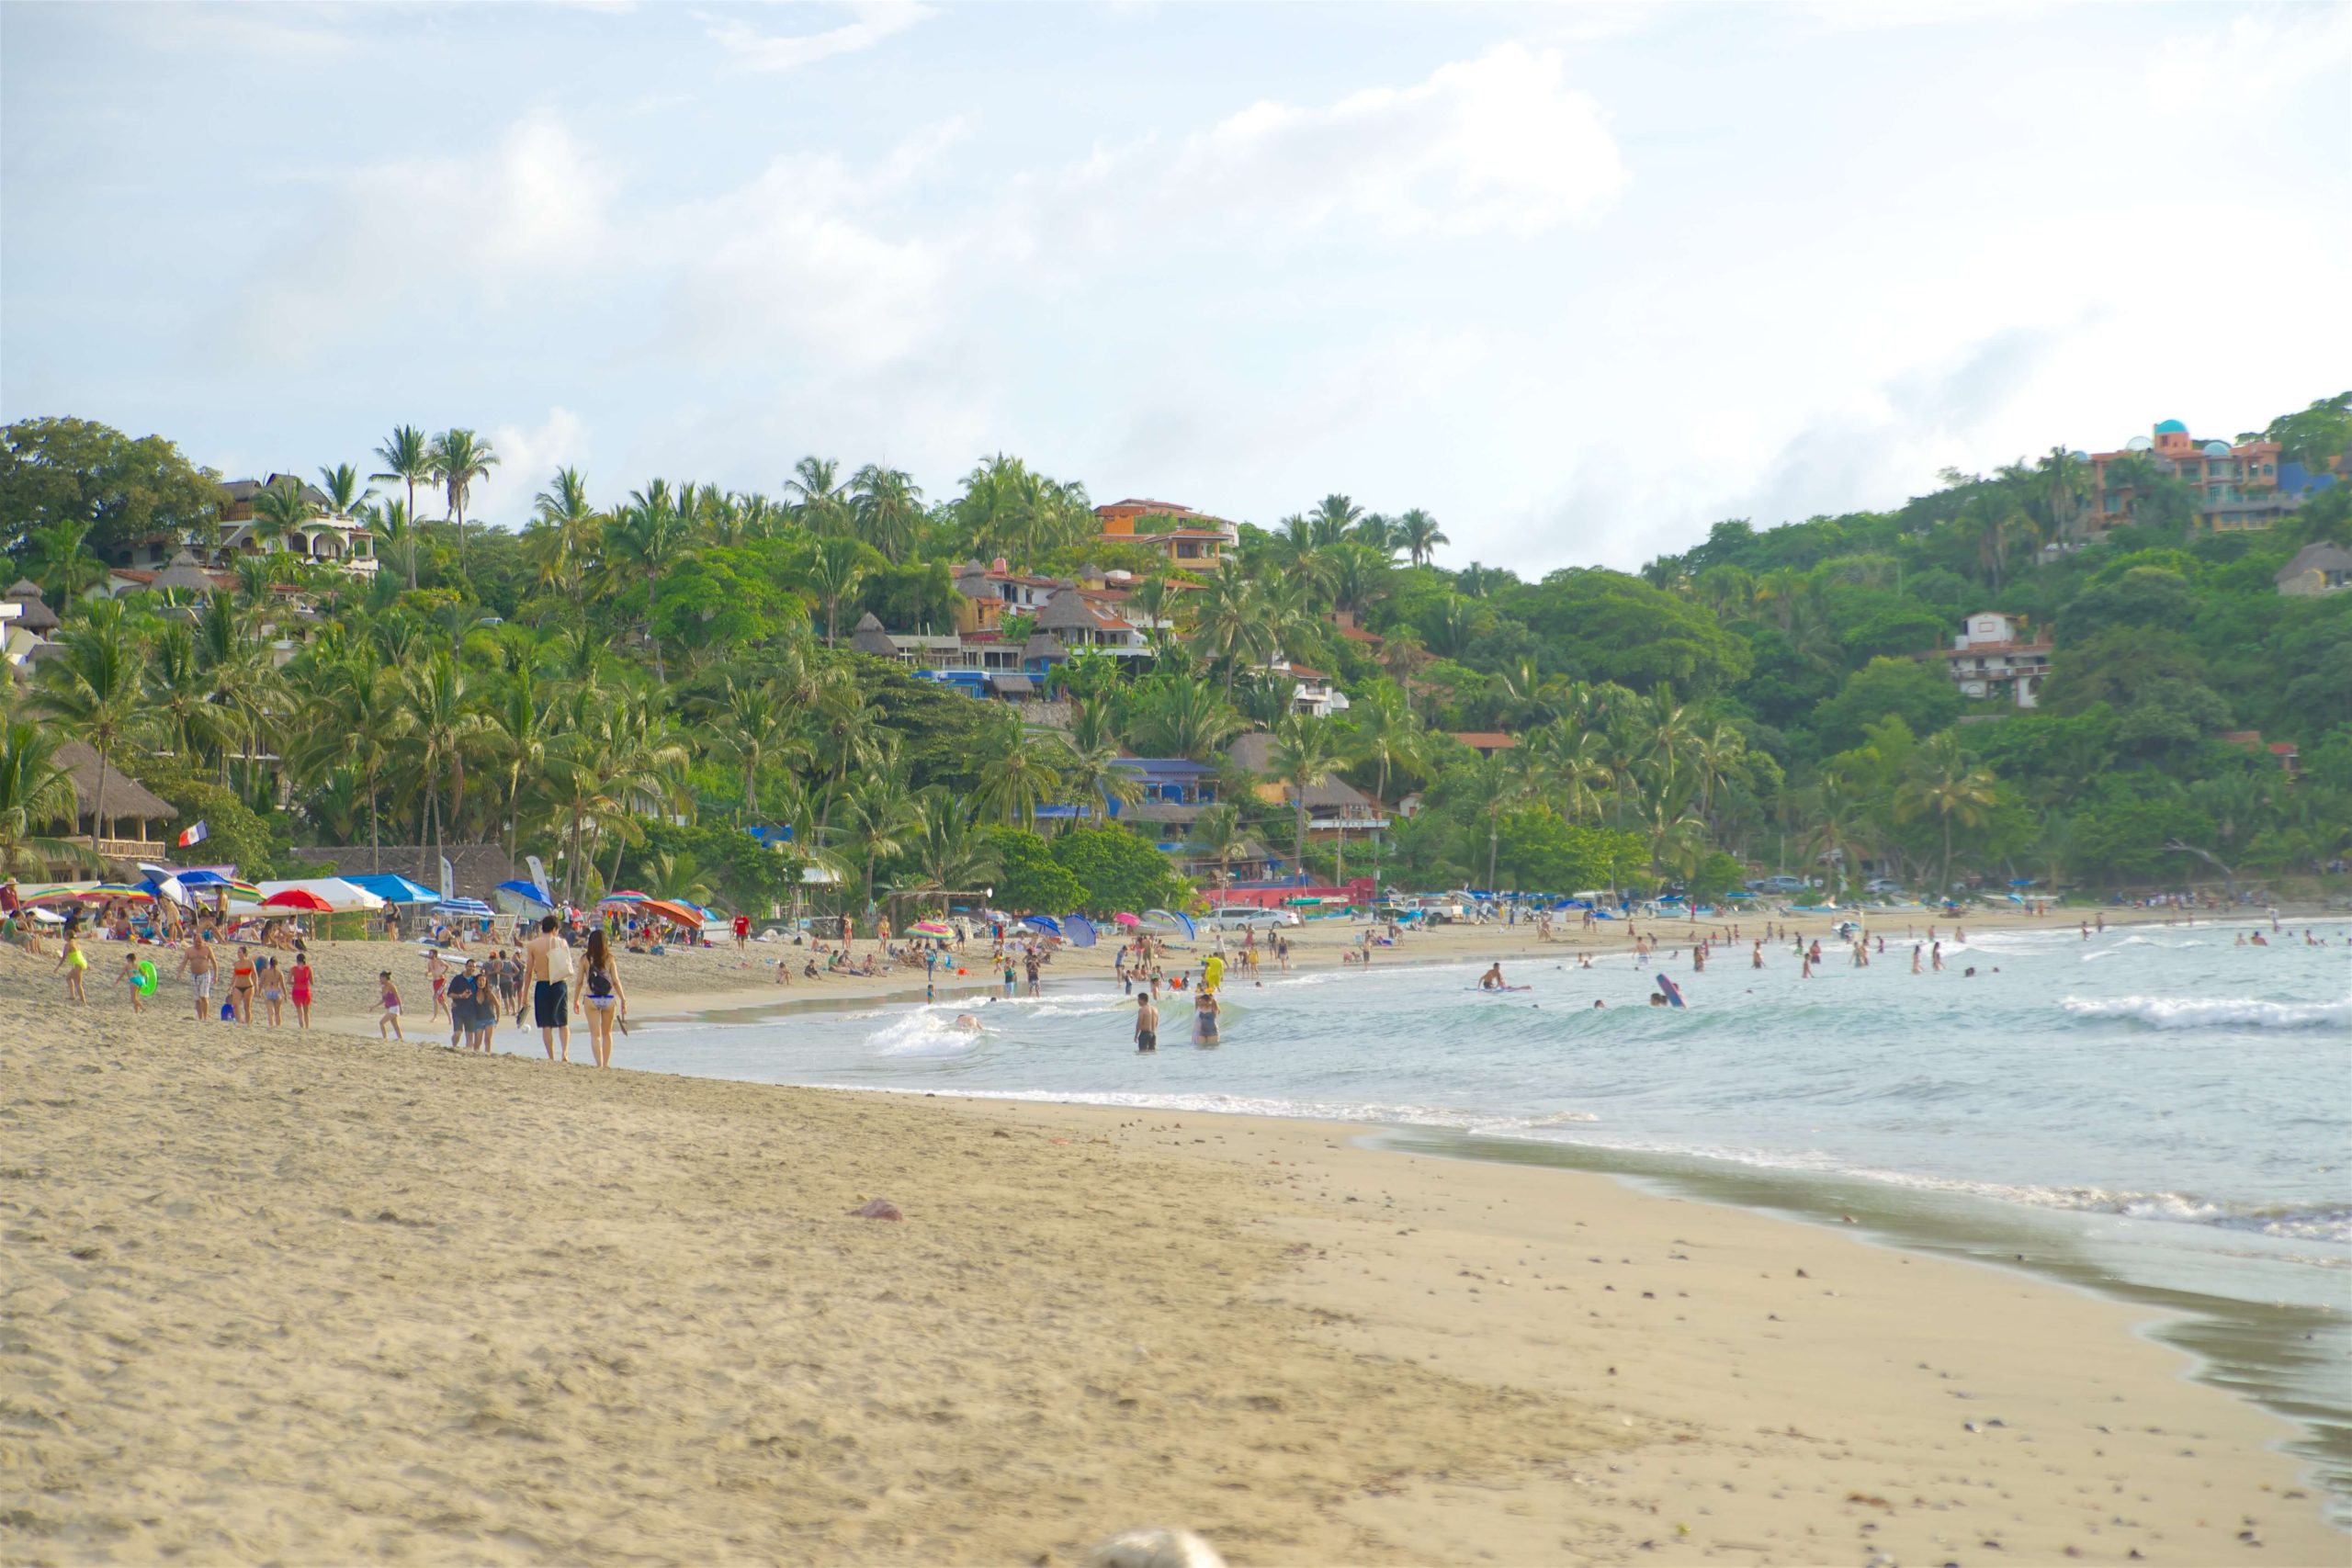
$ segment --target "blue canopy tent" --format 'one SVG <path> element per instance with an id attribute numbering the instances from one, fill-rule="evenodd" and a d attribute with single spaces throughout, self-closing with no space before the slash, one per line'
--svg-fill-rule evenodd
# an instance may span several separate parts
<path id="1" fill-rule="evenodd" d="M 438 893 L 397 874 L 340 874 L 342 879 L 375 895 L 389 903 L 402 905 L 427 905 L 439 903 Z"/>

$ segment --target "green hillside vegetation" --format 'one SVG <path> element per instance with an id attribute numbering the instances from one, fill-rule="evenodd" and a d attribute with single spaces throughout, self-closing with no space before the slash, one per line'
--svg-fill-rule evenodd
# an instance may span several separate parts
<path id="1" fill-rule="evenodd" d="M 275 553 L 240 561 L 233 592 L 104 596 L 101 552 L 169 528 L 218 536 L 217 491 L 167 442 L 68 419 L 10 425 L 0 457 L 0 547 L 64 617 L 61 653 L 0 687 L 0 854 L 27 871 L 63 825 L 44 770 L 68 736 L 220 828 L 248 875 L 286 870 L 293 845 L 494 840 L 546 856 L 564 894 L 625 885 L 759 907 L 791 897 L 808 864 L 829 867 L 846 903 L 890 891 L 998 886 L 1016 904 L 1107 911 L 1183 897 L 1164 860 L 1127 835 L 1059 826 L 1046 807 L 1127 795 L 1123 751 L 1220 763 L 1233 736 L 1270 728 L 1280 783 L 1342 777 L 1404 818 L 1377 845 L 1351 840 L 1348 866 L 1404 885 L 1720 889 L 1759 872 L 2101 890 L 2316 876 L 2352 850 L 2352 595 L 2281 597 L 2273 574 L 2310 541 L 2352 542 L 2352 487 L 2338 484 L 2271 532 L 2208 535 L 2154 479 L 2134 525 L 2079 539 L 2083 473 L 2065 453 L 1943 484 L 1897 508 L 1760 527 L 1735 520 L 1634 573 L 1571 567 L 1530 581 L 1503 568 L 1439 566 L 1445 531 L 1424 512 L 1374 513 L 1340 495 L 1268 528 L 1242 525 L 1238 552 L 1215 573 L 1180 578 L 1149 544 L 1100 541 L 1086 490 L 1001 455 L 978 464 L 953 497 L 926 498 L 905 473 L 806 458 L 773 497 L 660 479 L 605 500 L 575 471 L 553 474 L 520 528 L 486 527 L 467 507 L 498 455 L 470 432 L 394 431 L 365 461 L 320 470 L 333 504 L 368 524 L 384 566 L 370 582 Z M 999 557 L 1042 575 L 1123 568 L 1178 624 L 1140 660 L 1081 654 L 1054 675 L 1069 727 L 1044 728 L 846 648 L 863 614 L 898 633 L 953 629 L 955 562 Z M 1987 609 L 2017 615 L 2056 645 L 2039 710 L 1964 699 L 1930 650 Z M 1300 825 L 1229 766 L 1208 862 L 1251 840 L 1288 853 Z M 2299 459 L 2327 468 L 2352 439 L 2352 393 L 2273 423 Z M 1351 705 L 1331 719 L 1296 716 L 1276 655 L 1330 674 Z M 282 536 L 309 506 L 292 487 L 255 502 L 258 531 Z M 1483 758 L 1449 733 L 1500 730 L 1516 744 Z M 783 854 L 745 829 L 792 826 Z M 2300 750 L 2291 775 L 2267 742 Z"/>

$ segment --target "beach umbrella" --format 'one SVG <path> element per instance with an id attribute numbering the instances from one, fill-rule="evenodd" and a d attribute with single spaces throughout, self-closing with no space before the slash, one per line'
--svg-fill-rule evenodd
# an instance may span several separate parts
<path id="1" fill-rule="evenodd" d="M 462 917 L 493 917 L 495 912 L 489 904 L 478 899 L 461 897 L 440 900 L 435 907 L 439 912 Z"/>
<path id="2" fill-rule="evenodd" d="M 697 931 L 704 922 L 702 917 L 690 908 L 674 902 L 645 897 L 641 901 L 644 908 L 661 915 L 673 923 L 691 931 Z"/>
<path id="3" fill-rule="evenodd" d="M 87 901 L 101 902 L 121 899 L 131 901 L 151 901 L 153 895 L 144 887 L 123 885 L 102 885 L 96 887 L 82 891 L 77 897 Z"/>
<path id="4" fill-rule="evenodd" d="M 1114 919 L 1119 925 L 1125 927 L 1136 927 L 1141 923 L 1138 916 L 1128 912 L 1121 912 L 1114 915 Z"/>
<path id="5" fill-rule="evenodd" d="M 262 900 L 264 908 L 277 908 L 295 909 L 314 913 L 332 912 L 332 907 L 327 900 L 315 892 L 303 888 L 288 888 L 268 896 Z"/>
<path id="6" fill-rule="evenodd" d="M 20 891 L 20 901 L 28 904 L 45 902 L 71 901 L 80 898 L 84 890 L 75 886 L 59 886 L 28 891 Z"/>
<path id="7" fill-rule="evenodd" d="M 1158 908 L 1146 911 L 1148 919 L 1182 930 L 1189 939 L 1196 939 L 1197 933 L 1194 924 L 1190 917 L 1179 912 Z"/>
<path id="8" fill-rule="evenodd" d="M 1088 948 L 1096 945 L 1098 939 L 1096 929 L 1091 921 L 1081 915 L 1074 914 L 1064 919 L 1064 934 L 1075 948 Z"/>
<path id="9" fill-rule="evenodd" d="M 1025 918 L 1023 923 L 1047 934 L 1058 936 L 1062 934 L 1060 923 L 1051 917 L 1033 915 Z"/>
<path id="10" fill-rule="evenodd" d="M 933 920 L 920 920 L 908 927 L 909 931 L 915 934 L 944 938 L 954 936 L 953 929 L 944 922 Z"/>

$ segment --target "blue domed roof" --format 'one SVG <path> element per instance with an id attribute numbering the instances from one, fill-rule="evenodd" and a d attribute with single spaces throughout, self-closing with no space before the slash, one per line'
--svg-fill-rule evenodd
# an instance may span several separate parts
<path id="1" fill-rule="evenodd" d="M 2188 434 L 2188 427 L 2183 422 L 2168 419 L 2158 423 L 2154 428 L 2157 434 Z"/>
<path id="2" fill-rule="evenodd" d="M 2153 439 L 2146 435 L 2134 435 L 2126 442 L 2126 449 L 2134 452 L 2144 452 L 2153 448 Z"/>
<path id="3" fill-rule="evenodd" d="M 2207 456 L 2225 457 L 2231 454 L 2232 449 L 2228 443 L 2219 440 L 2213 440 L 2205 444 L 2203 450 Z"/>

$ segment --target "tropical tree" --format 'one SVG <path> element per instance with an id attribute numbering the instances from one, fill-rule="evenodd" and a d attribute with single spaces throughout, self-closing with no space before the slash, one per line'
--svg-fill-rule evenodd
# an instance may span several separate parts
<path id="1" fill-rule="evenodd" d="M 1057 797 L 1063 785 L 1062 759 L 1069 753 L 1058 741 L 1050 748 L 1031 739 L 1016 716 L 1008 711 L 989 728 L 978 743 L 975 769 L 978 783 L 973 797 L 976 805 L 1016 827 L 1034 829 L 1037 808 Z"/>
<path id="2" fill-rule="evenodd" d="M 837 807 L 831 831 L 842 842 L 854 850 L 861 866 L 865 907 L 873 907 L 875 872 L 878 861 L 900 853 L 923 828 L 923 820 L 903 780 L 891 772 L 882 771 L 865 775 L 842 794 Z"/>
<path id="3" fill-rule="evenodd" d="M 1997 781 L 1989 771 L 1971 764 L 1949 731 L 1923 742 L 1915 754 L 1909 773 L 1894 792 L 1894 807 L 1897 820 L 1908 821 L 1926 815 L 1938 819 L 1943 848 L 1938 893 L 1949 892 L 1954 827 L 1973 829 L 1984 826 L 1997 799 Z"/>
<path id="4" fill-rule="evenodd" d="M 321 779 L 341 771 L 354 776 L 365 799 L 369 823 L 372 871 L 381 872 L 381 778 L 394 756 L 394 741 L 402 723 L 401 692 L 399 675 L 358 652 L 310 670 L 307 694 L 300 708 L 300 723 L 287 759 L 299 775 Z"/>
<path id="5" fill-rule="evenodd" d="M 821 536 L 848 532 L 855 511 L 851 498 L 839 479 L 838 461 L 811 456 L 801 458 L 782 489 L 794 499 L 787 505 L 803 529 Z"/>
<path id="6" fill-rule="evenodd" d="M 67 734 L 86 743 L 97 753 L 98 770 L 92 815 L 100 837 L 112 837 L 112 822 L 106 810 L 107 788 L 116 754 L 141 728 L 142 651 L 119 602 L 100 601 L 90 605 L 85 618 L 62 634 L 62 654 L 42 661 L 38 671 L 32 705 L 57 719 Z"/>
<path id="7" fill-rule="evenodd" d="M 704 710 L 712 722 L 710 735 L 719 751 L 742 769 L 743 798 L 738 820 L 748 826 L 759 820 L 758 783 L 762 771 L 787 760 L 808 756 L 808 748 L 801 737 L 798 717 L 783 688 L 775 681 L 741 687 L 730 675 L 724 680 L 721 694 L 704 703 Z"/>
<path id="8" fill-rule="evenodd" d="M 464 566 L 466 509 L 473 484 L 483 479 L 501 460 L 489 443 L 470 430 L 455 426 L 434 439 L 429 455 L 429 473 L 443 487 L 450 518 L 457 529 L 460 569 Z"/>
<path id="9" fill-rule="evenodd" d="M 353 517 L 356 508 L 374 493 L 372 488 L 363 489 L 360 476 L 353 466 L 346 463 L 320 468 L 322 491 L 328 496 L 331 514 L 341 519 Z"/>
<path id="10" fill-rule="evenodd" d="M 867 571 L 866 547 L 855 537 L 836 535 L 819 536 L 809 542 L 804 570 L 811 587 L 825 609 L 826 638 L 829 647 L 835 644 L 840 604 L 854 592 Z"/>
<path id="11" fill-rule="evenodd" d="M 470 706 L 467 673 L 448 653 L 437 650 L 421 663 L 399 671 L 400 701 L 397 734 L 413 774 L 421 781 L 424 800 L 423 827 L 428 829 L 437 857 L 443 851 L 445 823 L 462 810 L 466 754 L 485 728 L 484 719 Z M 441 803 L 441 784 L 446 777 L 449 784 L 449 805 L 445 812 Z"/>
<path id="12" fill-rule="evenodd" d="M 597 583 L 602 592 L 617 592 L 641 587 L 644 595 L 640 629 L 653 654 L 656 680 L 666 684 L 666 672 L 655 616 L 660 583 L 663 576 L 693 549 L 689 529 L 666 484 L 657 479 L 644 491 L 637 491 L 602 527 L 603 566 Z"/>
<path id="13" fill-rule="evenodd" d="M 918 803 L 920 830 L 906 847 L 921 881 L 899 890 L 908 892 L 946 895 L 975 892 L 992 885 L 1001 867 L 995 845 L 961 803 L 944 791 L 927 791 Z"/>
<path id="14" fill-rule="evenodd" d="M 1333 493 L 1326 496 L 1307 517 L 1310 538 L 1317 548 L 1338 544 L 1347 538 L 1365 513 L 1345 494 Z"/>
<path id="15" fill-rule="evenodd" d="M 912 551 L 925 516 L 921 491 L 907 471 L 868 464 L 859 469 L 850 484 L 850 502 L 857 536 L 896 564 Z"/>
<path id="16" fill-rule="evenodd" d="M 22 562 L 23 574 L 40 587 L 50 603 L 65 606 L 105 580 L 107 569 L 85 546 L 93 525 L 88 519 L 68 514 L 33 530 L 27 536 Z"/>
<path id="17" fill-rule="evenodd" d="M 379 506 L 367 508 L 363 514 L 376 544 L 378 558 L 401 560 L 407 588 L 413 591 L 417 587 L 416 568 L 417 538 L 413 513 L 408 504 L 394 498 Z"/>
<path id="18" fill-rule="evenodd" d="M 540 582 L 564 592 L 572 601 L 575 614 L 584 614 L 584 592 L 604 519 L 589 499 L 584 478 L 576 468 L 559 468 L 549 486 L 535 496 L 533 518 L 521 538 L 524 554 L 535 568 Z"/>
<path id="19" fill-rule="evenodd" d="M 1340 735 L 1329 720 L 1294 712 L 1274 727 L 1269 761 L 1273 775 L 1286 785 L 1294 797 L 1294 858 L 1300 871 L 1305 869 L 1305 843 L 1308 816 L 1307 792 L 1327 783 L 1331 773 L 1346 760 Z M 1344 855 L 1344 833 L 1340 852 Z"/>
<path id="20" fill-rule="evenodd" d="M 76 816 L 76 795 L 71 774 L 53 761 L 57 741 L 29 720 L 17 719 L 0 725 L 0 874 L 22 872 L 39 876 L 53 863 L 96 864 L 96 857 L 87 847 L 43 830 L 62 823 L 71 832 Z"/>
<path id="21" fill-rule="evenodd" d="M 1064 793 L 1071 801 L 1106 818 L 1109 803 L 1132 804 L 1143 798 L 1144 787 L 1140 778 L 1131 770 L 1119 766 L 1120 750 L 1106 737 L 1091 737 L 1083 743 L 1074 731 L 1062 737 L 1067 755 L 1057 761 Z"/>
<path id="22" fill-rule="evenodd" d="M 415 492 L 419 481 L 430 481 L 434 475 L 433 446 L 422 429 L 410 425 L 397 425 L 374 454 L 384 470 L 369 476 L 378 482 L 402 482 L 406 488 L 406 503 L 402 516 L 412 524 L 416 517 Z M 413 591 L 417 587 L 413 545 L 408 556 L 407 587 Z"/>
<path id="23" fill-rule="evenodd" d="M 255 536 L 265 541 L 274 540 L 284 549 L 293 549 L 297 530 L 315 517 L 316 512 L 300 483 L 290 476 L 281 476 L 278 480 L 258 491 L 253 497 L 253 529 Z"/>
<path id="24" fill-rule="evenodd" d="M 1216 859 L 1218 865 L 1218 879 L 1220 887 L 1231 886 L 1230 863 L 1234 856 L 1245 852 L 1248 844 L 1238 807 L 1227 802 L 1207 807 L 1195 820 L 1187 841 L 1189 849 L 1197 856 Z"/>
<path id="25" fill-rule="evenodd" d="M 1354 729 L 1351 750 L 1358 760 L 1375 766 L 1375 800 L 1385 803 L 1392 773 L 1398 770 L 1419 771 L 1425 766 L 1426 746 L 1424 734 L 1401 687 L 1384 680 L 1369 687 L 1348 712 Z"/>
<path id="26" fill-rule="evenodd" d="M 1436 547 L 1451 542 L 1433 516 L 1421 509 L 1414 507 L 1400 514 L 1396 522 L 1395 544 L 1405 550 L 1413 566 L 1426 566 L 1431 563 Z"/>

